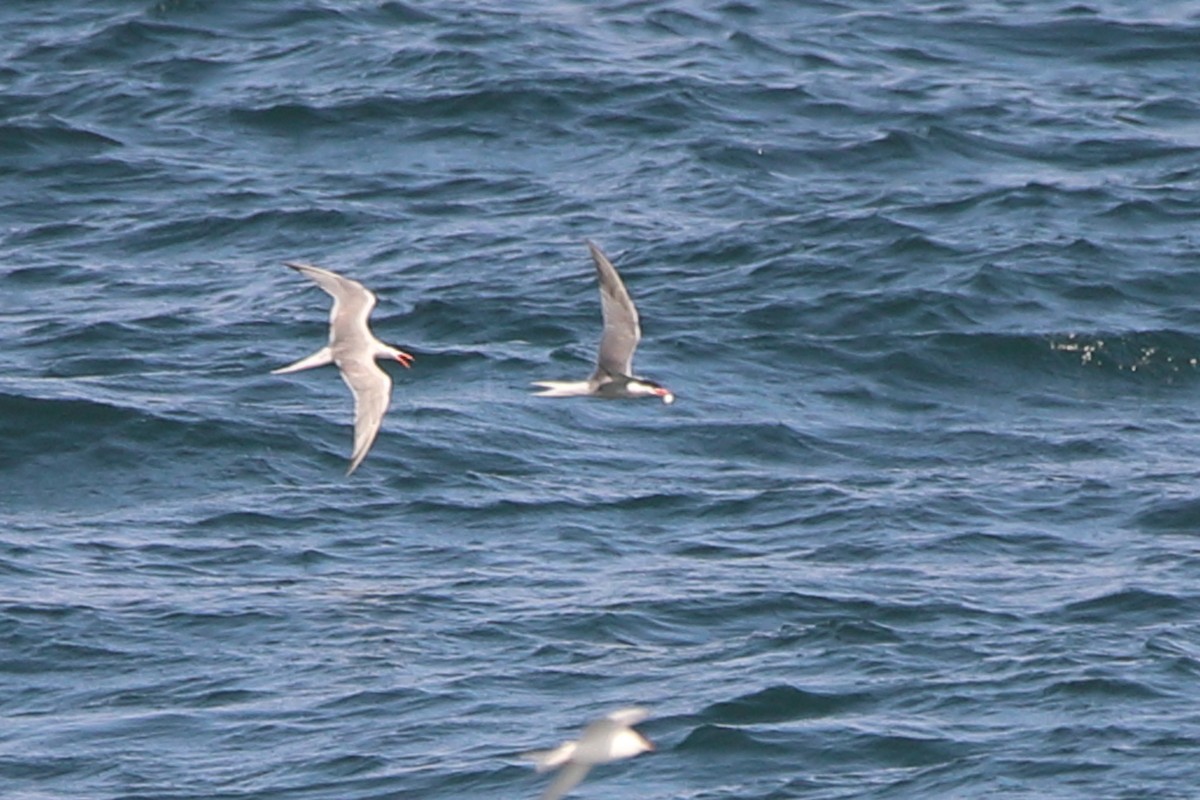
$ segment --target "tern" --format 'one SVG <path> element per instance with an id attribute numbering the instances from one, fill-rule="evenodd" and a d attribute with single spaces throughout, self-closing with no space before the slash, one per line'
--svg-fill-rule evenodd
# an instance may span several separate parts
<path id="1" fill-rule="evenodd" d="M 388 359 L 397 361 L 406 368 L 411 366 L 414 356 L 375 338 L 368 325 L 368 318 L 377 301 L 377 296 L 359 282 L 308 264 L 285 261 L 287 266 L 308 277 L 333 298 L 330 320 L 329 343 L 314 353 L 289 365 L 273 370 L 271 374 L 285 374 L 332 364 L 336 365 L 355 399 L 354 443 L 347 475 L 352 474 L 369 452 L 390 403 L 392 379 L 375 363 L 375 359 Z"/>
<path id="2" fill-rule="evenodd" d="M 632 358 L 641 337 L 638 313 L 631 298 L 615 268 L 597 245 L 588 240 L 588 246 L 596 267 L 602 306 L 603 328 L 595 371 L 587 381 L 538 381 L 533 384 L 546 390 L 537 392 L 535 396 L 554 397 L 590 396 L 606 398 L 660 397 L 666 405 L 674 402 L 674 394 L 656 382 L 632 375 Z"/>
<path id="3" fill-rule="evenodd" d="M 559 800 L 580 782 L 593 766 L 632 757 L 655 749 L 654 744 L 631 726 L 645 719 L 649 711 L 640 707 L 627 707 L 613 712 L 589 724 L 577 740 L 564 742 L 555 749 L 525 753 L 523 757 L 534 762 L 538 773 L 557 768 L 562 768 L 542 796 L 542 800 Z"/>

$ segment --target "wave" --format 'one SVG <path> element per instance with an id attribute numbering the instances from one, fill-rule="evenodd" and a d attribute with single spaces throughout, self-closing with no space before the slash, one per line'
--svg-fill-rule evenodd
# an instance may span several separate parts
<path id="1" fill-rule="evenodd" d="M 787 684 L 780 684 L 752 692 L 732 700 L 714 703 L 699 711 L 697 716 L 706 722 L 719 725 L 742 725 L 769 724 L 828 716 L 851 711 L 861 706 L 866 697 L 864 693 L 826 694 L 803 690 Z"/>
<path id="2" fill-rule="evenodd" d="M 122 146 L 122 142 L 110 136 L 52 117 L 47 116 L 24 123 L 11 121 L 0 125 L 0 158 L 23 158 L 32 156 L 54 164 L 55 169 L 61 168 L 61 158 L 67 156 L 73 160 L 84 160 Z M 29 169 L 35 164 L 25 164 L 22 171 Z"/>
<path id="3" fill-rule="evenodd" d="M 1047 613 L 1047 618 L 1073 624 L 1113 624 L 1120 619 L 1132 624 L 1141 621 L 1150 621 L 1160 623 L 1167 619 L 1183 619 L 1195 614 L 1200 607 L 1200 596 L 1184 596 L 1138 588 L 1128 588 L 1084 600 L 1074 601 L 1054 611 Z"/>

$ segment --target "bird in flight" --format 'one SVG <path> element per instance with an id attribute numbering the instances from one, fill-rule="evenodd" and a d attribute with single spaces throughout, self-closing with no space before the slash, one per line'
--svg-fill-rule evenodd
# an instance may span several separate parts
<path id="1" fill-rule="evenodd" d="M 591 396 L 605 398 L 625 398 L 658 397 L 666 404 L 673 403 L 675 398 L 672 392 L 657 382 L 632 375 L 633 354 L 641 338 L 641 332 L 637 310 L 616 269 L 596 244 L 589 241 L 587 244 L 596 267 L 601 299 L 603 327 L 595 371 L 587 381 L 538 381 L 533 384 L 544 389 L 535 396 L 553 397 Z"/>
<path id="2" fill-rule="evenodd" d="M 536 751 L 523 754 L 526 759 L 534 761 L 538 773 L 557 768 L 559 771 L 542 796 L 542 800 L 559 800 L 580 782 L 593 766 L 633 757 L 655 749 L 654 744 L 632 726 L 648 717 L 648 711 L 640 707 L 627 707 L 612 712 L 588 725 L 577 740 L 567 741 L 552 750 Z"/>
<path id="3" fill-rule="evenodd" d="M 285 261 L 287 266 L 308 277 L 333 298 L 330 320 L 329 342 L 314 353 L 289 365 L 273 370 L 271 374 L 286 374 L 335 363 L 355 399 L 354 443 L 347 475 L 352 474 L 366 456 L 376 437 L 390 403 L 392 380 L 376 363 L 376 359 L 395 360 L 408 369 L 414 359 L 412 355 L 377 339 L 369 328 L 368 318 L 377 301 L 377 296 L 359 282 L 308 264 Z"/>

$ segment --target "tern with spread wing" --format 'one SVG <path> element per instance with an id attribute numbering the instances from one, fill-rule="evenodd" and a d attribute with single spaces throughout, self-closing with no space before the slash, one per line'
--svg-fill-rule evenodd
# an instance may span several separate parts
<path id="1" fill-rule="evenodd" d="M 354 444 L 347 475 L 352 474 L 369 452 L 390 403 L 392 379 L 375 363 L 375 359 L 395 360 L 408 369 L 414 356 L 375 338 L 368 325 L 368 318 L 376 303 L 376 296 L 360 283 L 327 270 L 303 263 L 285 262 L 287 266 L 307 276 L 334 299 L 330 319 L 329 343 L 314 353 L 287 366 L 274 370 L 271 374 L 285 374 L 331 364 L 337 366 L 355 401 Z"/>
<path id="2" fill-rule="evenodd" d="M 596 369 L 587 381 L 538 381 L 533 384 L 544 389 L 537 396 L 556 397 L 591 396 L 605 398 L 659 397 L 667 404 L 674 402 L 674 395 L 665 387 L 653 381 L 634 376 L 632 372 L 633 355 L 641 336 L 638 313 L 628 292 L 614 266 L 597 246 L 589 240 L 587 244 L 596 266 L 602 305 L 603 327 Z"/>
<path id="3" fill-rule="evenodd" d="M 656 749 L 652 742 L 631 726 L 648 717 L 648 710 L 638 707 L 628 707 L 613 712 L 587 726 L 577 740 L 565 742 L 555 749 L 525 753 L 523 757 L 533 761 L 538 773 L 559 767 L 559 771 L 542 796 L 542 800 L 559 800 L 580 782 L 593 766 L 632 757 Z"/>

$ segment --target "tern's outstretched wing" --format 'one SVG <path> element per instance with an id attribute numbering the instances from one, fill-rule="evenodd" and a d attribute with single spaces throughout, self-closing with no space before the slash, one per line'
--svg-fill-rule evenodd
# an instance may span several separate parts
<path id="1" fill-rule="evenodd" d="M 542 796 L 542 800 L 559 800 L 579 783 L 586 775 L 590 769 L 590 765 L 571 762 L 564 765 L 558 772 Z"/>
<path id="2" fill-rule="evenodd" d="M 588 246 L 596 266 L 600 291 L 604 326 L 597 361 L 597 378 L 602 372 L 610 375 L 631 375 L 633 355 L 641 336 L 638 314 L 632 300 L 615 268 L 599 248 L 589 240 Z"/>
<path id="3" fill-rule="evenodd" d="M 286 266 L 293 268 L 310 278 L 322 289 L 334 298 L 330 316 L 331 339 L 341 334 L 360 330 L 366 333 L 368 326 L 368 318 L 376 303 L 376 296 L 359 282 L 311 265 L 297 262 L 284 262 Z"/>
<path id="4" fill-rule="evenodd" d="M 631 726 L 645 720 L 649 714 L 649 710 L 643 707 L 638 707 L 634 706 L 616 710 L 606 715 L 606 719 L 610 720 L 620 725 L 627 726 Z"/>
<path id="5" fill-rule="evenodd" d="M 354 444 L 347 475 L 351 474 L 367 455 L 381 426 L 384 415 L 389 406 L 392 383 L 391 378 L 369 357 L 338 363 L 343 380 L 353 392 L 355 403 Z"/>

